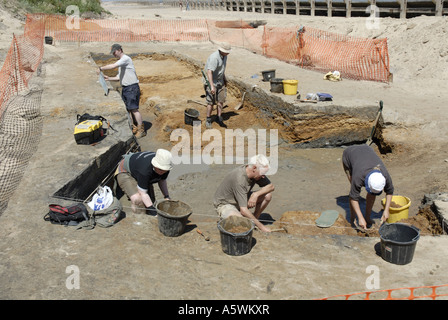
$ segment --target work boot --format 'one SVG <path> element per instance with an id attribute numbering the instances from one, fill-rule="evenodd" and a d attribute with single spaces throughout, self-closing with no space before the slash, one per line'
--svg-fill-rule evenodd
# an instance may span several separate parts
<path id="1" fill-rule="evenodd" d="M 135 135 L 136 138 L 141 138 L 145 136 L 146 136 L 146 132 L 144 126 L 144 124 L 137 126 L 137 131 Z"/>
<path id="2" fill-rule="evenodd" d="M 138 128 L 137 126 L 133 124 L 132 127 L 132 132 L 135 136 L 136 132 L 137 134 Z"/>
<path id="3" fill-rule="evenodd" d="M 208 129 L 212 129 L 211 118 L 212 117 L 207 117 L 206 120 L 206 128 Z"/>
<path id="4" fill-rule="evenodd" d="M 226 128 L 228 127 L 224 124 L 222 116 L 219 116 L 218 119 L 218 124 L 222 127 Z"/>

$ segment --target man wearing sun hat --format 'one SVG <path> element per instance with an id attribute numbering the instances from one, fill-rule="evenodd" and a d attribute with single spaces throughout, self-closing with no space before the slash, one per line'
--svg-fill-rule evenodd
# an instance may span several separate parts
<path id="1" fill-rule="evenodd" d="M 159 149 L 155 152 L 149 152 L 130 153 L 124 156 L 119 163 L 115 174 L 117 183 L 123 191 L 130 199 L 133 211 L 136 212 L 137 208 L 143 205 L 146 209 L 146 213 L 151 214 L 157 214 L 153 205 L 155 200 L 153 184 L 157 182 L 164 199 L 170 199 L 166 180 L 173 166 L 172 161 L 172 153 L 164 149 Z"/>
<path id="2" fill-rule="evenodd" d="M 222 116 L 222 111 L 224 103 L 226 99 L 227 89 L 226 91 L 227 80 L 225 75 L 225 71 L 227 62 L 227 56 L 230 52 L 231 48 L 229 44 L 222 44 L 219 48 L 208 57 L 203 73 L 205 76 L 203 79 L 205 92 L 206 94 L 207 109 L 206 128 L 211 130 L 212 126 L 211 114 L 213 109 L 213 105 L 216 104 L 217 106 L 218 124 L 223 127 L 225 127 Z"/>
<path id="3" fill-rule="evenodd" d="M 264 232 L 270 232 L 270 229 L 263 224 L 258 219 L 265 208 L 266 209 L 272 198 L 272 193 L 275 189 L 274 186 L 266 176 L 270 168 L 270 163 L 266 156 L 260 154 L 250 158 L 248 164 L 240 166 L 232 170 L 224 179 L 216 191 L 214 197 L 214 206 L 220 218 L 224 219 L 232 215 L 242 216 L 252 220 L 259 229 Z M 256 191 L 252 191 L 256 183 L 260 189 Z M 254 213 L 248 210 L 254 208 Z"/>
<path id="4" fill-rule="evenodd" d="M 351 184 L 349 196 L 350 208 L 350 217 L 352 225 L 355 221 L 355 214 L 358 219 L 358 223 L 360 227 L 367 229 L 367 224 L 372 224 L 371 213 L 376 197 L 384 190 L 386 194 L 386 199 L 385 206 L 381 220 L 383 223 L 389 216 L 389 210 L 394 190 L 392 180 L 384 164 L 372 148 L 366 144 L 351 146 L 345 149 L 342 156 L 343 167 Z M 366 210 L 364 218 L 359 205 L 360 193 L 362 186 L 366 189 L 367 193 L 366 198 Z"/>

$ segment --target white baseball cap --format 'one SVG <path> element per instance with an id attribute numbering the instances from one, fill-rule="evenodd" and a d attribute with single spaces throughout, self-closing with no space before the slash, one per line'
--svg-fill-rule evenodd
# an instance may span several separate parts
<path id="1" fill-rule="evenodd" d="M 386 180 L 382 173 L 378 171 L 371 171 L 373 172 L 369 173 L 366 179 L 366 188 L 369 193 L 376 194 L 380 194 L 383 190 L 385 186 L 386 182 Z"/>
<path id="2" fill-rule="evenodd" d="M 165 171 L 167 171 L 171 170 L 173 166 L 172 161 L 172 154 L 168 150 L 162 149 L 158 149 L 154 158 L 152 159 L 151 164 L 155 167 Z"/>

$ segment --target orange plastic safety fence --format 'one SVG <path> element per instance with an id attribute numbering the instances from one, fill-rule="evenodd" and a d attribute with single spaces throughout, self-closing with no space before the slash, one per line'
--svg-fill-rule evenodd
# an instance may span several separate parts
<path id="1" fill-rule="evenodd" d="M 264 46 L 266 56 L 289 62 L 304 68 L 319 71 L 326 73 L 330 71 L 339 71 L 344 78 L 359 80 L 367 80 L 385 82 L 389 82 L 389 59 L 387 45 L 387 39 L 369 39 L 352 37 L 328 32 L 307 27 L 297 28 L 299 29 L 287 28 L 266 28 L 265 42 Z"/>
<path id="2" fill-rule="evenodd" d="M 14 38 L 0 73 L 0 117 L 1 117 L 5 103 L 11 95 L 27 87 L 28 80 L 39 64 L 43 54 L 43 36 L 51 36 L 57 41 L 95 42 L 183 41 L 199 41 L 227 42 L 234 46 L 244 48 L 256 53 L 281 60 L 305 68 L 325 72 L 338 70 L 343 78 L 387 82 L 389 81 L 389 59 L 386 39 L 367 39 L 345 36 L 306 27 L 292 28 L 253 27 L 243 21 L 183 20 L 140 20 L 136 19 L 120 20 L 92 20 L 58 15 L 30 14 L 27 18 L 24 35 Z"/>
<path id="3" fill-rule="evenodd" d="M 183 20 L 139 20 L 135 19 L 121 20 L 97 20 L 77 19 L 63 16 L 45 15 L 45 34 L 51 36 L 60 41 L 109 41 L 126 42 L 149 41 L 211 41 L 228 42 L 234 46 L 243 48 L 305 68 L 323 72 L 339 71 L 345 79 L 365 80 L 389 82 L 389 59 L 387 47 L 387 39 L 369 39 L 352 37 L 306 27 L 294 28 L 261 27 L 255 28 L 243 21 Z"/>
<path id="4" fill-rule="evenodd" d="M 52 36 L 55 40 L 64 41 L 97 42 L 113 41 L 118 42 L 162 41 L 209 41 L 209 37 L 207 27 L 205 20 L 140 20 L 136 19 L 118 20 L 91 20 L 61 16 L 47 15 L 42 15 L 45 20 L 45 36 Z"/>
<path id="5" fill-rule="evenodd" d="M 448 283 L 443 285 L 427 286 L 413 287 L 409 287 L 392 289 L 388 289 L 375 291 L 370 291 L 348 294 L 338 295 L 332 296 L 318 300 L 347 300 L 351 299 L 372 300 L 406 300 L 425 299 L 429 299 L 434 300 L 440 297 L 448 297 Z M 446 290 L 443 292 L 439 291 Z"/>
<path id="6" fill-rule="evenodd" d="M 28 16 L 23 35 L 19 36 L 13 35 L 13 39 L 10 47 L 0 72 L 0 120 L 3 113 L 6 103 L 11 96 L 27 88 L 29 79 L 36 70 L 43 56 L 43 51 L 44 25 L 42 21 L 31 19 Z"/>
<path id="7" fill-rule="evenodd" d="M 265 32 L 263 27 L 253 28 L 243 21 L 221 21 L 207 20 L 210 38 L 211 41 L 217 41 L 229 43 L 233 46 L 243 48 L 255 53 L 262 55 L 263 53 L 263 45 L 262 47 Z"/>

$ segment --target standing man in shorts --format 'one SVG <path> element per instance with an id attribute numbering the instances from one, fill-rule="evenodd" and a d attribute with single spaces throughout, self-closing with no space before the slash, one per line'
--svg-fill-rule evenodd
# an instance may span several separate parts
<path id="1" fill-rule="evenodd" d="M 372 224 L 371 213 L 376 197 L 381 194 L 384 188 L 386 195 L 385 206 L 381 220 L 386 221 L 389 216 L 389 210 L 394 190 L 392 180 L 384 164 L 371 147 L 366 144 L 350 146 L 344 150 L 342 157 L 343 168 L 347 176 L 351 186 L 349 195 L 350 215 L 350 221 L 353 225 L 356 217 L 361 228 L 367 229 L 367 224 Z M 367 192 L 366 199 L 366 207 L 365 218 L 362 214 L 359 203 L 361 187 L 365 187 Z"/>
<path id="2" fill-rule="evenodd" d="M 172 161 L 172 154 L 167 150 L 158 148 L 157 152 L 146 152 L 132 153 L 125 155 L 118 165 L 115 175 L 116 180 L 118 184 L 123 191 L 129 198 L 131 202 L 133 213 L 137 208 L 145 206 L 147 214 L 156 215 L 156 210 L 154 206 L 155 198 L 153 184 L 157 182 L 164 199 L 170 199 L 166 180 L 173 166 Z"/>
<path id="3" fill-rule="evenodd" d="M 139 111 L 140 89 L 139 82 L 132 59 L 127 55 L 123 53 L 123 50 L 120 44 L 113 44 L 111 48 L 111 54 L 119 60 L 115 63 L 100 67 L 100 71 L 118 68 L 118 72 L 117 76 L 113 77 L 104 76 L 105 80 L 116 81 L 120 81 L 122 88 L 121 96 L 125 104 L 127 110 L 131 115 L 134 123 L 132 131 L 136 138 L 140 138 L 146 136 L 146 132 L 144 126 L 141 113 Z"/>
<path id="4" fill-rule="evenodd" d="M 226 87 L 227 83 L 225 72 L 227 60 L 227 56 L 230 52 L 231 48 L 229 45 L 223 45 L 209 56 L 205 65 L 204 72 L 206 78 L 203 79 L 205 92 L 206 93 L 207 109 L 206 128 L 211 130 L 212 126 L 211 115 L 213 109 L 213 105 L 217 103 L 217 108 L 218 122 L 221 127 L 226 127 L 223 122 L 222 113 L 223 106 L 226 99 L 226 95 L 227 91 Z"/>
<path id="5" fill-rule="evenodd" d="M 275 189 L 273 185 L 266 175 L 270 167 L 269 160 L 263 155 L 256 155 L 250 159 L 249 164 L 240 166 L 231 171 L 225 178 L 216 191 L 214 197 L 214 206 L 219 216 L 224 219 L 232 215 L 242 216 L 252 220 L 259 229 L 264 232 L 270 232 L 270 229 L 260 222 L 258 218 L 268 205 L 272 198 L 272 193 Z M 261 189 L 255 191 L 251 191 L 256 183 Z M 248 209 L 255 208 L 254 214 Z"/>

